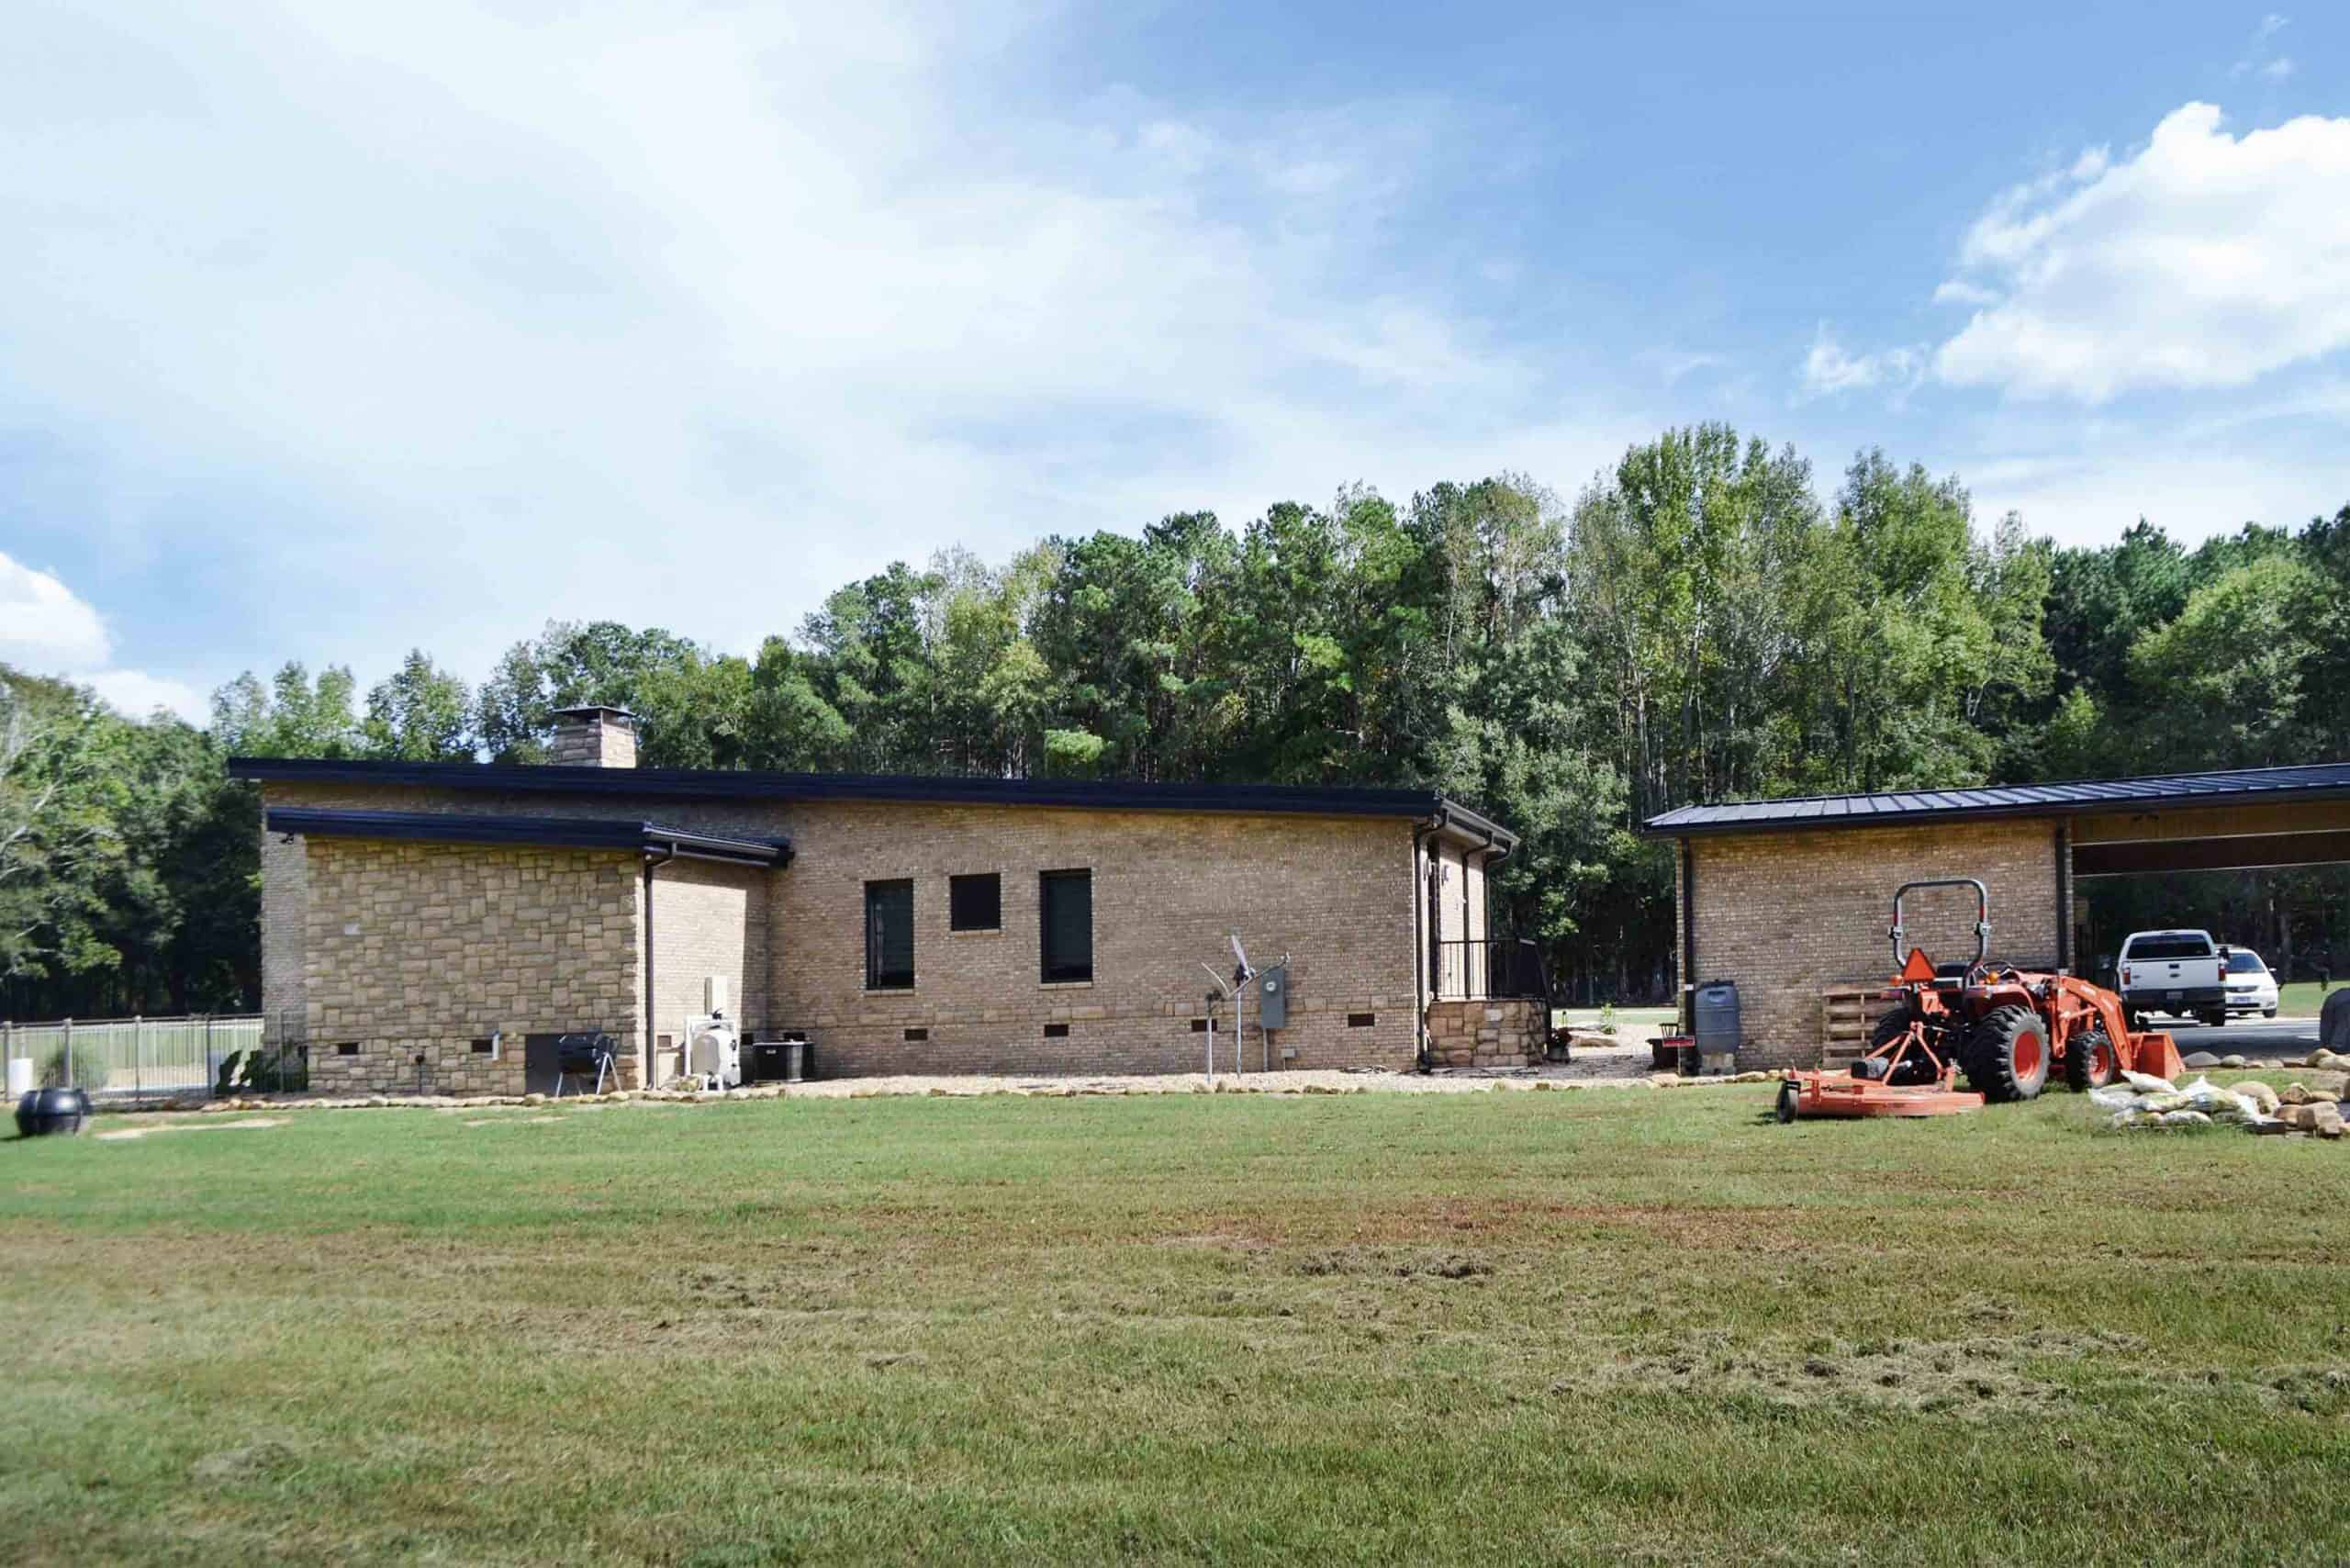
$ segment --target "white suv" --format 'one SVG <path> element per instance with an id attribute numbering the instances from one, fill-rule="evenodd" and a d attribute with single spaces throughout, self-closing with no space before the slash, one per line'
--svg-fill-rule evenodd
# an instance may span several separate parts
<path id="1" fill-rule="evenodd" d="M 2226 1010 L 2230 1014 L 2257 1013 L 2266 1017 L 2276 1017 L 2279 1004 L 2277 981 L 2257 954 L 2244 946 L 2228 947 L 2224 977 Z"/>

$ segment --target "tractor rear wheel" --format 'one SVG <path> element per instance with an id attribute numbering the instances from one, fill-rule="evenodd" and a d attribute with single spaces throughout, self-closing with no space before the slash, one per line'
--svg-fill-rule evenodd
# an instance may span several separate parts
<path id="1" fill-rule="evenodd" d="M 1968 1037 L 1964 1062 L 1970 1084 L 1989 1101 L 2027 1101 L 2036 1097 L 2045 1085 L 2050 1064 L 2050 1053 L 2044 1024 L 2031 1009 L 2019 1004 L 1997 1008 L 1977 1021 Z"/>
<path id="2" fill-rule="evenodd" d="M 2065 1067 L 2067 1085 L 2076 1092 L 2109 1085 L 2118 1074 L 2119 1063 L 2113 1046 L 2102 1029 L 2091 1029 L 2076 1036 L 2067 1046 Z"/>

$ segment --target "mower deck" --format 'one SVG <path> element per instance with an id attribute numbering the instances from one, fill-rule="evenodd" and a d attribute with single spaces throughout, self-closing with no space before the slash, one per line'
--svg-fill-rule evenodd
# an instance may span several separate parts
<path id="1" fill-rule="evenodd" d="M 1872 1080 L 1854 1079 L 1849 1071 L 1791 1071 L 1781 1084 L 1780 1114 L 1783 1120 L 1797 1117 L 1920 1117 L 1981 1111 L 1986 1101 L 1982 1093 L 1934 1084 L 1893 1087 Z"/>

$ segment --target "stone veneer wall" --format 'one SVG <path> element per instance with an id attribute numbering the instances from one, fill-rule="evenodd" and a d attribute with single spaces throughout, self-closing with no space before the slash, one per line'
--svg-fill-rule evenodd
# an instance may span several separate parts
<path id="1" fill-rule="evenodd" d="M 1549 1040 L 1547 1003 L 1531 998 L 1492 1001 L 1460 1000 L 1433 1002 L 1429 1007 L 1430 1056 L 1434 1066 L 1454 1068 L 1489 1068 L 1537 1066 L 1547 1058 Z"/>
<path id="2" fill-rule="evenodd" d="M 2027 967 L 2054 967 L 2059 949 L 2055 822 L 2030 819 L 1908 829 L 1844 829 L 1693 838 L 1695 898 L 1695 973 L 1684 981 L 1735 980 L 1740 1000 L 1740 1069 L 1816 1066 L 1823 1055 L 1823 993 L 1831 987 L 1883 984 L 1895 969 L 1886 937 L 1893 892 L 1904 881 L 1970 876 L 1985 882 L 1989 897 L 1993 958 Z M 1966 890 L 1937 890 L 1912 896 L 1906 910 L 1908 941 L 1939 961 L 1973 956 L 1974 900 Z"/>
<path id="3" fill-rule="evenodd" d="M 629 1061 L 638 1049 L 642 1004 L 638 857 L 574 849 L 442 846 L 311 837 L 307 846 L 306 988 L 312 1089 L 331 1093 L 413 1090 L 421 1054 L 426 1088 L 438 1092 L 517 1092 L 524 1087 L 524 1035 L 596 1029 L 610 1033 Z M 476 1051 L 473 1042 L 497 1032 L 506 1036 L 499 1060 Z"/>

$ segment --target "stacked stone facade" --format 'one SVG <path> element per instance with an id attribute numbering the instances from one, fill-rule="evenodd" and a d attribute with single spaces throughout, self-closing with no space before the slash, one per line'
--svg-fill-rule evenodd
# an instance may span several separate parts
<path id="1" fill-rule="evenodd" d="M 1989 892 L 1993 959 L 2029 968 L 2056 968 L 2060 918 L 2069 918 L 2069 884 L 2059 882 L 2059 823 L 2031 818 L 1935 827 L 1697 836 L 1688 839 L 1695 880 L 1695 970 L 1684 982 L 1736 981 L 1740 1002 L 1740 1069 L 1817 1066 L 1824 1046 L 1823 996 L 1830 989 L 1886 984 L 1895 968 L 1886 936 L 1893 892 L 1905 881 L 1975 877 Z M 1938 961 L 1970 958 L 1975 950 L 1973 895 L 1965 890 L 1936 890 L 1913 895 L 1906 906 L 1907 940 Z M 1685 890 L 1676 902 L 1684 919 L 1691 903 Z"/>
<path id="2" fill-rule="evenodd" d="M 1449 834 L 1429 843 L 1442 867 L 1433 902 L 1407 819 L 817 801 L 722 801 L 272 781 L 263 788 L 269 806 L 541 817 L 643 818 L 688 831 L 791 841 L 792 858 L 773 870 L 679 859 L 655 868 L 652 888 L 653 1036 L 676 1035 L 702 1009 L 705 977 L 726 976 L 733 1016 L 745 1033 L 804 1030 L 823 1073 L 1197 1071 L 1204 1061 L 1205 962 L 1229 975 L 1226 931 L 1237 929 L 1259 967 L 1291 957 L 1290 1024 L 1265 1038 L 1251 1014 L 1239 1067 L 1410 1067 L 1417 1057 L 1416 999 L 1429 914 L 1444 939 L 1483 930 L 1486 846 Z M 264 834 L 264 991 L 303 1019 L 320 1089 L 412 1088 L 420 1051 L 436 1087 L 520 1089 L 521 1034 L 602 1027 L 623 1043 L 631 1079 L 647 1072 L 642 858 L 628 853 L 396 844 L 316 835 L 289 845 Z M 1092 873 L 1093 980 L 1049 985 L 1041 978 L 1040 874 L 1070 868 Z M 865 988 L 865 884 L 901 878 L 914 882 L 915 985 L 904 991 Z M 1001 878 L 1001 928 L 987 933 L 948 930 L 948 878 L 975 872 Z M 509 1032 L 501 1061 L 481 1061 L 471 1044 L 496 1028 Z M 1218 1015 L 1218 1070 L 1235 1066 L 1230 1016 Z"/>
<path id="3" fill-rule="evenodd" d="M 1429 1048 L 1433 1065 L 1449 1068 L 1514 1068 L 1538 1065 L 1546 1059 L 1549 1043 L 1548 1006 L 1546 1002 L 1528 999 L 1438 1001 L 1428 1007 Z"/>
<path id="4" fill-rule="evenodd" d="M 641 1014 L 639 867 L 634 856 L 599 851 L 431 845 L 317 837 L 307 840 L 304 982 L 311 1087 L 328 1092 L 520 1092 L 523 1086 L 525 1035 L 603 1030 L 632 1058 L 639 1046 Z M 502 1036 L 496 1056 L 476 1047 L 494 1035 Z"/>

